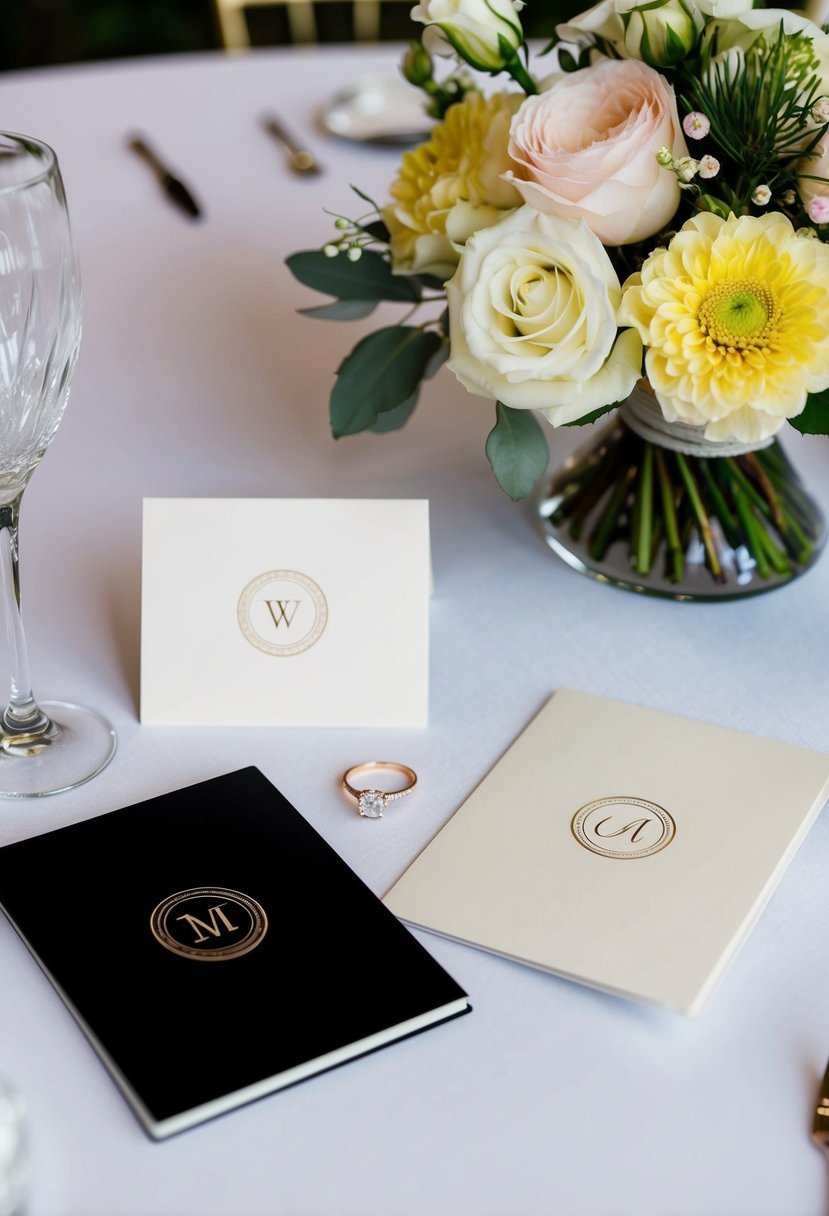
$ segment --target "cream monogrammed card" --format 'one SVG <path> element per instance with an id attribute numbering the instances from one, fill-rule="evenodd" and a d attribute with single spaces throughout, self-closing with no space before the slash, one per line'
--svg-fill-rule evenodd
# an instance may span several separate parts
<path id="1" fill-rule="evenodd" d="M 142 600 L 141 719 L 149 724 L 372 726 L 422 727 L 428 717 L 428 635 L 430 568 L 428 502 L 417 500 L 253 499 L 147 499 L 144 504 Z"/>
<path id="2" fill-rule="evenodd" d="M 557 692 L 386 896 L 386 904 L 405 921 L 592 986 L 690 1014 L 697 1014 L 766 903 L 829 792 L 829 756 L 734 731 L 569 690 Z"/>

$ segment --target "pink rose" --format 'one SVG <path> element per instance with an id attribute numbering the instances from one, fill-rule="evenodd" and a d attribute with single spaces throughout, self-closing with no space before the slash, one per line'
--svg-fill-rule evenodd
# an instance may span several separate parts
<path id="1" fill-rule="evenodd" d="M 504 175 L 537 210 L 575 220 L 583 219 L 605 245 L 624 245 L 650 237 L 670 222 L 680 202 L 680 188 L 673 171 L 658 164 L 655 154 L 666 145 L 677 160 L 688 154 L 678 117 L 674 90 L 656 70 L 637 60 L 604 60 L 577 72 L 557 77 L 546 92 L 526 98 L 511 123 L 509 153 L 517 168 Z"/>

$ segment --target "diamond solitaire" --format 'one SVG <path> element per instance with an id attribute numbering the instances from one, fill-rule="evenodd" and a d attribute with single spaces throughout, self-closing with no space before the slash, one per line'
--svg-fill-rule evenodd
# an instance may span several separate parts
<path id="1" fill-rule="evenodd" d="M 369 790 L 361 791 L 358 801 L 358 806 L 359 814 L 365 817 L 376 818 L 382 817 L 386 802 L 386 798 L 381 791 Z"/>
<path id="2" fill-rule="evenodd" d="M 380 761 L 371 761 L 353 766 L 347 770 L 342 779 L 342 785 L 347 794 L 356 801 L 359 814 L 364 817 L 373 818 L 382 818 L 388 802 L 408 795 L 417 783 L 417 777 L 414 771 L 408 766 L 394 762 Z M 406 783 L 402 788 L 388 791 L 355 787 L 350 782 L 377 772 L 396 774 L 405 778 Z"/>

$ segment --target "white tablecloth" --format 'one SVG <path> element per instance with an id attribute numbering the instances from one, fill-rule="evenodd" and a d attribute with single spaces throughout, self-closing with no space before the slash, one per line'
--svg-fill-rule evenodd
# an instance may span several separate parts
<path id="1" fill-rule="evenodd" d="M 25 614 L 38 695 L 74 698 L 101 709 L 118 728 L 120 750 L 105 774 L 74 792 L 42 801 L 0 803 L 0 845 L 248 764 L 258 765 L 377 893 L 384 893 L 556 687 L 570 686 L 824 750 L 829 746 L 829 558 L 785 590 L 739 604 L 685 605 L 633 596 L 580 577 L 547 552 L 529 521 L 497 488 L 482 452 L 493 407 L 464 393 L 447 373 L 430 383 L 411 425 L 394 436 L 330 437 L 326 404 L 334 370 L 359 333 L 372 326 L 312 322 L 294 311 L 320 299 L 293 282 L 282 261 L 293 249 L 319 247 L 332 231 L 322 208 L 353 213 L 352 182 L 382 200 L 399 154 L 324 139 L 314 127 L 316 107 L 331 91 L 369 70 L 395 71 L 396 47 L 358 50 L 258 52 L 243 60 L 204 55 L 8 75 L 0 80 L 0 126 L 46 138 L 59 152 L 80 250 L 85 286 L 85 335 L 70 406 L 54 445 L 27 492 L 22 529 Z M 75 1024 L 8 926 L 0 917 L 0 1065 L 28 1103 L 33 1165 L 30 1216 L 665 1216 L 818 1216 L 827 1207 L 826 1163 L 807 1137 L 817 1088 L 829 1051 L 829 962 L 826 951 L 829 821 L 821 816 L 744 948 L 699 1021 L 647 1009 L 426 934 L 425 944 L 472 995 L 473 1015 L 223 1117 L 158 1146 L 147 1139 Z M 148 728 L 137 723 L 141 499 L 148 496 L 427 496 L 431 501 L 434 561 L 431 725 L 424 731 Z M 359 820 L 337 786 L 345 767 L 378 754 L 402 759 L 421 775 L 418 795 L 379 823 Z M 142 128 L 201 195 L 208 218 L 194 226 L 163 201 L 149 172 L 123 145 L 132 128 Z M 266 108 L 278 111 L 318 150 L 329 171 L 315 180 L 290 177 L 257 119 Z M 792 434 L 786 446 L 828 508 L 829 443 Z M 554 438 L 557 458 L 582 439 L 569 431 Z"/>

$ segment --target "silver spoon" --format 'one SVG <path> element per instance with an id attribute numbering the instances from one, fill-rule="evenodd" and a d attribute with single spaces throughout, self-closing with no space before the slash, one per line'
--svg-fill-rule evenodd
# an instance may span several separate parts
<path id="1" fill-rule="evenodd" d="M 280 142 L 287 152 L 287 162 L 292 171 L 300 175 L 314 175 L 322 172 L 322 168 L 311 151 L 300 146 L 285 128 L 283 124 L 273 115 L 265 115 L 262 120 L 263 126 L 276 140 Z"/>

